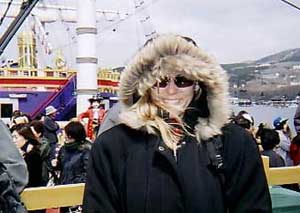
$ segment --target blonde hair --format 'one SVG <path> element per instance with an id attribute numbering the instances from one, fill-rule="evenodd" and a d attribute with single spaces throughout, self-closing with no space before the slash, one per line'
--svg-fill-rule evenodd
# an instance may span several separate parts
<path id="1" fill-rule="evenodd" d="M 168 108 L 153 100 L 151 96 L 151 89 L 146 91 L 145 95 L 141 97 L 138 101 L 127 109 L 125 115 L 129 115 L 133 112 L 135 114 L 137 119 L 143 121 L 143 126 L 136 122 L 134 127 L 132 123 L 128 125 L 136 129 L 144 128 L 148 133 L 157 135 L 161 137 L 164 142 L 169 148 L 174 149 L 181 137 L 185 134 L 195 136 L 187 130 L 186 125 L 180 117 L 176 115 L 175 119 L 177 120 L 176 125 L 179 125 L 183 131 L 181 133 L 175 130 L 174 126 L 171 125 L 174 123 L 169 123 L 164 120 L 160 115 L 159 110 L 164 110 L 168 112 L 172 112 Z M 122 123 L 128 124 L 129 119 L 122 119 L 122 113 L 120 116 Z"/>
<path id="2" fill-rule="evenodd" d="M 206 107 L 210 110 L 207 116 L 198 116 L 193 130 L 199 142 L 222 133 L 221 128 L 228 122 L 228 118 L 230 114 L 230 107 L 228 99 L 228 78 L 226 73 L 213 57 L 206 53 L 192 42 L 185 38 L 177 35 L 168 34 L 166 35 L 161 35 L 149 42 L 141 49 L 138 52 L 121 76 L 119 91 L 120 99 L 124 107 L 122 111 L 125 119 L 121 119 L 121 122 L 134 129 L 152 130 L 147 133 L 159 132 L 166 142 L 171 141 L 173 133 L 171 134 L 170 128 L 158 118 L 160 116 L 157 114 L 158 106 L 148 97 L 144 97 L 150 88 L 157 82 L 157 78 L 165 75 L 178 74 L 182 75 L 189 79 L 202 83 L 206 92 L 205 97 Z M 136 101 L 137 97 L 141 99 L 138 103 Z M 182 122 L 180 122 L 182 126 L 186 125 Z M 197 108 L 203 106 L 196 106 Z"/>

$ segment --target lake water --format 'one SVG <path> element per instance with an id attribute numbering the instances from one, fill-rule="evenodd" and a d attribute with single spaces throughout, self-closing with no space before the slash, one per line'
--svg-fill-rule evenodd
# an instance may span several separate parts
<path id="1" fill-rule="evenodd" d="M 269 124 L 273 129 L 273 120 L 279 116 L 283 118 L 289 118 L 289 119 L 288 123 L 293 133 L 295 133 L 294 125 L 293 122 L 293 118 L 297 107 L 286 107 L 280 108 L 268 106 L 263 106 L 257 105 L 249 107 L 241 107 L 234 105 L 232 108 L 236 115 L 239 111 L 244 110 L 251 114 L 254 118 L 255 124 L 255 126 L 258 126 L 261 122 Z"/>

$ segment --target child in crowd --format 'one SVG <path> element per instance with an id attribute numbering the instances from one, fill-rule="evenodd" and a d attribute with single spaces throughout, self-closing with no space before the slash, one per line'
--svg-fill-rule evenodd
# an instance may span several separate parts
<path id="1" fill-rule="evenodd" d="M 261 154 L 269 157 L 269 166 L 272 167 L 281 167 L 285 166 L 284 160 L 283 159 L 280 155 L 275 152 L 275 147 L 279 144 L 280 140 L 279 135 L 276 130 L 270 129 L 262 129 L 260 135 L 261 144 L 263 148 L 263 150 L 261 153 Z"/>

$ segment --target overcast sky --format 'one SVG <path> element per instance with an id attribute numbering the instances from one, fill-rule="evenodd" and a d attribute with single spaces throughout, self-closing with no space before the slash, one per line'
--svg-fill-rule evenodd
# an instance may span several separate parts
<path id="1" fill-rule="evenodd" d="M 288 49 L 300 47 L 300 11 L 278 0 L 179 0 L 144 0 L 147 7 L 143 10 L 121 22 L 108 22 L 104 18 L 97 23 L 98 32 L 97 39 L 97 47 L 100 67 L 114 67 L 126 65 L 128 61 L 136 51 L 138 47 L 144 43 L 145 35 L 152 28 L 159 33 L 176 33 L 191 37 L 205 50 L 216 57 L 220 63 L 229 63 L 253 60 Z M 70 65 L 74 66 L 74 59 L 76 55 L 75 29 L 76 25 L 58 22 L 54 24 L 46 24 L 46 28 L 49 32 L 49 39 L 55 48 L 62 48 L 63 53 Z M 97 9 L 106 10 L 113 10 L 131 14 L 134 13 L 134 0 L 97 0 Z M 8 46 L 3 55 L 7 58 L 17 58 L 15 38 Z M 48 4 L 57 2 L 74 6 L 77 1 L 69 0 L 63 0 L 59 1 L 51 0 L 44 0 L 43 2 Z M 51 56 L 44 55 L 40 59 L 45 64 L 51 64 Z M 150 21 L 142 26 L 139 21 L 148 15 L 150 16 Z M 0 35 L 8 24 L 8 19 L 4 25 L 0 26 Z M 290 0 L 295 4 L 300 6 L 300 0 Z M 3 3 L 0 7 L 3 11 Z"/>

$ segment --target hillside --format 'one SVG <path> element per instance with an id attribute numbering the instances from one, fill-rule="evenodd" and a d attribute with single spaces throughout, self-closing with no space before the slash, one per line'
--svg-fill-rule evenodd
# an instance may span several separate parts
<path id="1" fill-rule="evenodd" d="M 259 94 L 269 94 L 267 98 L 269 98 L 276 94 L 277 95 L 283 95 L 292 97 L 296 96 L 300 87 L 300 48 L 293 49 L 287 50 L 274 54 L 249 62 L 245 62 L 229 64 L 224 64 L 220 65 L 228 72 L 230 78 L 231 90 L 232 95 L 237 96 L 256 96 Z M 284 93 L 292 93 L 290 94 L 282 94 Z M 293 88 L 292 91 L 288 88 Z M 244 91 L 242 93 L 239 91 Z"/>
<path id="2" fill-rule="evenodd" d="M 284 51 L 268 56 L 265 57 L 260 59 L 255 62 L 256 64 L 271 63 L 288 62 L 300 62 L 300 48 L 296 48 L 298 49 L 293 49 Z"/>

